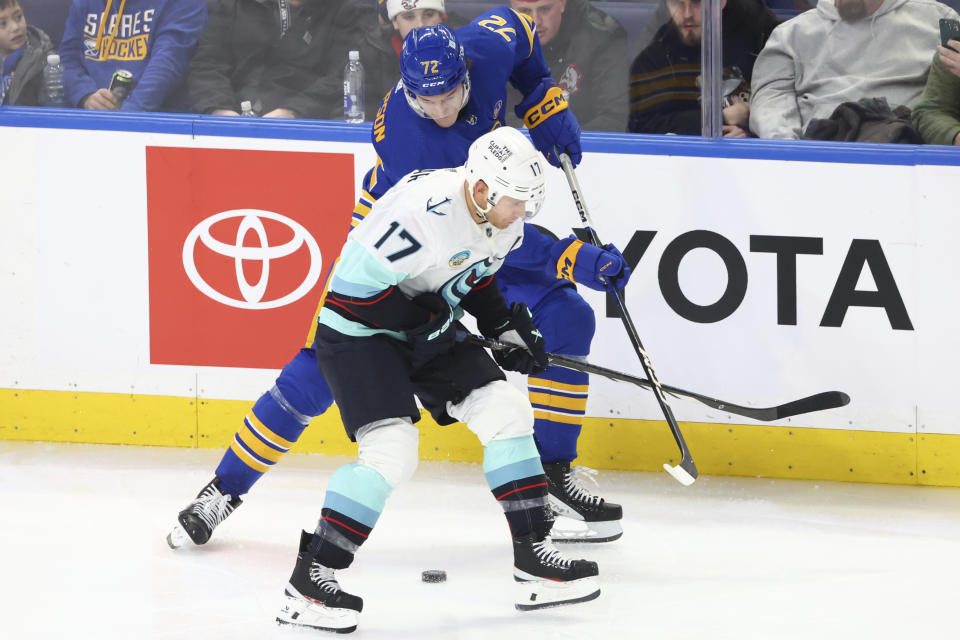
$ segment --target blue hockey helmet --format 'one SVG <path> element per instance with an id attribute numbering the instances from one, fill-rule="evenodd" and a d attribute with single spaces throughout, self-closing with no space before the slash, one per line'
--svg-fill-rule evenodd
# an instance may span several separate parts
<path id="1" fill-rule="evenodd" d="M 420 116 L 429 117 L 416 100 L 416 96 L 434 96 L 444 94 L 452 91 L 462 84 L 463 92 L 460 109 L 468 102 L 470 86 L 466 55 L 454 32 L 444 25 L 412 29 L 404 40 L 400 58 L 402 82 L 408 103 Z"/>

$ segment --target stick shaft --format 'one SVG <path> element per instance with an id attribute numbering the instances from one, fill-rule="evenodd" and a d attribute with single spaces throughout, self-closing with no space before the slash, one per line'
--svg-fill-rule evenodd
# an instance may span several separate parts
<path id="1" fill-rule="evenodd" d="M 749 407 L 669 385 L 661 385 L 665 392 L 676 397 L 693 400 L 712 408 L 732 414 L 750 418 L 759 421 L 772 421 L 797 415 L 846 406 L 850 400 L 848 395 L 839 391 L 829 391 L 816 394 L 771 407 Z M 652 391 L 654 387 L 650 380 L 573 358 L 556 354 L 548 353 L 550 364 L 590 374 L 599 375 L 612 380 L 630 383 Z M 463 340 L 481 345 L 488 348 L 502 350 L 516 348 L 512 345 L 464 333 Z"/>
<path id="2" fill-rule="evenodd" d="M 696 478 L 698 474 L 687 445 L 677 422 L 667 401 L 664 389 L 657 377 L 627 308 L 621 291 L 612 286 L 608 286 L 608 291 L 613 297 L 616 303 L 625 329 L 656 397 L 657 401 L 680 451 L 682 457 L 680 466 L 684 467 L 692 477 Z M 566 154 L 560 153 L 559 158 L 580 218 L 587 229 L 592 243 L 599 248 L 603 246 L 594 227 L 582 195 L 582 191 L 569 158 Z"/>

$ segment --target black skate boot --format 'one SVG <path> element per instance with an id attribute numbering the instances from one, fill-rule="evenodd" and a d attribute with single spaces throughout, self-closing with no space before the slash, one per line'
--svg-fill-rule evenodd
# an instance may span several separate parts
<path id="1" fill-rule="evenodd" d="M 221 492 L 219 488 L 220 478 L 216 477 L 206 485 L 192 502 L 178 514 L 178 523 L 167 537 L 168 545 L 172 548 L 178 548 L 189 540 L 198 545 L 205 544 L 210 538 L 214 529 L 242 503 L 241 499 Z"/>
<path id="2" fill-rule="evenodd" d="M 538 540 L 536 533 L 514 538 L 514 578 L 519 584 L 516 608 L 523 611 L 571 604 L 593 600 L 599 596 L 598 566 L 594 561 L 568 559 L 558 551 L 548 536 Z"/>
<path id="3" fill-rule="evenodd" d="M 340 633 L 351 633 L 357 628 L 358 614 L 362 611 L 363 603 L 362 598 L 342 591 L 334 575 L 334 569 L 321 565 L 307 549 L 313 534 L 303 531 L 301 537 L 300 547 L 296 565 L 284 592 L 284 605 L 276 619 L 279 624 L 287 624 Z"/>
<path id="4" fill-rule="evenodd" d="M 598 496 L 592 494 L 583 486 L 568 462 L 556 462 L 542 464 L 549 481 L 549 501 L 555 515 L 563 517 L 557 518 L 550 535 L 554 542 L 606 542 L 618 539 L 622 536 L 622 528 L 619 522 L 622 518 L 622 509 L 619 504 L 609 503 Z M 579 467 L 581 471 L 597 473 L 591 469 Z M 567 518 L 580 522 L 570 522 Z"/>

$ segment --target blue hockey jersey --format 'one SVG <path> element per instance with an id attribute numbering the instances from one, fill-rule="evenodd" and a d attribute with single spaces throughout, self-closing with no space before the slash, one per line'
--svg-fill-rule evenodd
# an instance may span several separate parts
<path id="1" fill-rule="evenodd" d="M 469 100 L 455 124 L 448 128 L 443 128 L 414 112 L 407 103 L 401 83 L 384 97 L 373 124 L 372 139 L 377 155 L 376 165 L 365 175 L 361 197 L 354 211 L 352 225 L 359 223 L 370 210 L 372 204 L 403 176 L 416 169 L 434 169 L 459 166 L 465 162 L 470 144 L 482 135 L 504 124 L 507 105 L 507 82 L 511 83 L 526 97 L 551 75 L 543 56 L 533 21 L 528 17 L 504 5 L 487 12 L 455 31 L 470 62 L 471 91 Z M 569 281 L 558 279 L 556 259 L 556 241 L 527 225 L 522 246 L 511 252 L 496 278 L 507 300 L 523 298 L 531 306 L 552 288 L 572 285 Z"/>

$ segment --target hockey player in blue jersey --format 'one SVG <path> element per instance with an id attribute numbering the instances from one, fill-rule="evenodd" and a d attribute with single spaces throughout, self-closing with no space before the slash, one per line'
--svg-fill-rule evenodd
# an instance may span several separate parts
<path id="1" fill-rule="evenodd" d="M 360 223 L 375 201 L 409 170 L 461 165 L 472 141 L 503 124 L 507 82 L 513 83 L 526 98 L 514 109 L 527 125 L 534 144 L 552 164 L 558 164 L 556 150 L 565 151 L 576 164 L 580 159 L 580 128 L 543 60 L 533 23 L 524 15 L 500 6 L 454 32 L 442 26 L 413 30 L 405 40 L 401 58 L 401 81 L 384 99 L 373 125 L 372 137 L 379 159 L 364 179 L 362 195 L 354 211 L 353 224 Z M 283 369 L 275 386 L 258 400 L 218 466 L 215 477 L 181 513 L 168 541 L 174 548 L 190 539 L 196 544 L 206 543 L 215 527 L 241 503 L 240 497 L 295 443 L 311 418 L 324 413 L 333 399 L 315 363 L 311 335 L 305 348 Z M 631 270 L 613 245 L 601 250 L 571 238 L 556 241 L 529 228 L 521 247 L 512 253 L 498 275 L 503 293 L 509 302 L 525 302 L 544 336 L 548 351 L 574 356 L 587 356 L 596 325 L 593 311 L 577 292 L 573 281 L 603 291 L 605 277 L 619 287 L 624 286 Z M 588 375 L 554 366 L 528 379 L 529 395 L 534 408 L 536 441 L 550 484 L 550 502 L 557 513 L 582 522 L 581 526 L 562 528 L 562 519 L 552 533 L 556 541 L 606 541 L 620 537 L 621 506 L 605 502 L 582 487 L 569 463 L 577 457 L 577 441 L 587 401 Z"/>
<path id="2" fill-rule="evenodd" d="M 301 533 L 298 558 L 286 589 L 277 622 L 335 632 L 355 630 L 363 599 L 341 589 L 334 571 L 346 569 L 372 532 L 393 489 L 412 476 L 418 461 L 417 397 L 440 425 L 463 421 L 483 445 L 483 470 L 492 493 L 503 508 L 513 540 L 515 581 L 520 585 L 516 608 L 526 610 L 586 601 L 600 596 L 596 562 L 566 559 L 550 542 L 552 514 L 548 501 L 548 484 L 533 437 L 533 412 L 524 395 L 507 382 L 499 366 L 524 373 L 542 371 L 548 361 L 542 338 L 523 302 L 508 307 L 498 288 L 496 272 L 525 235 L 523 218 L 536 213 L 545 191 L 543 158 L 517 129 L 502 127 L 480 137 L 470 146 L 465 165 L 454 169 L 416 170 L 401 178 L 372 208 L 368 215 L 352 230 L 332 274 L 318 319 L 315 346 L 319 367 L 333 391 L 347 434 L 358 443 L 358 461 L 341 467 L 330 478 L 316 531 Z M 512 351 L 491 356 L 480 346 L 455 340 L 462 313 L 472 314 L 483 333 L 517 345 Z"/>

